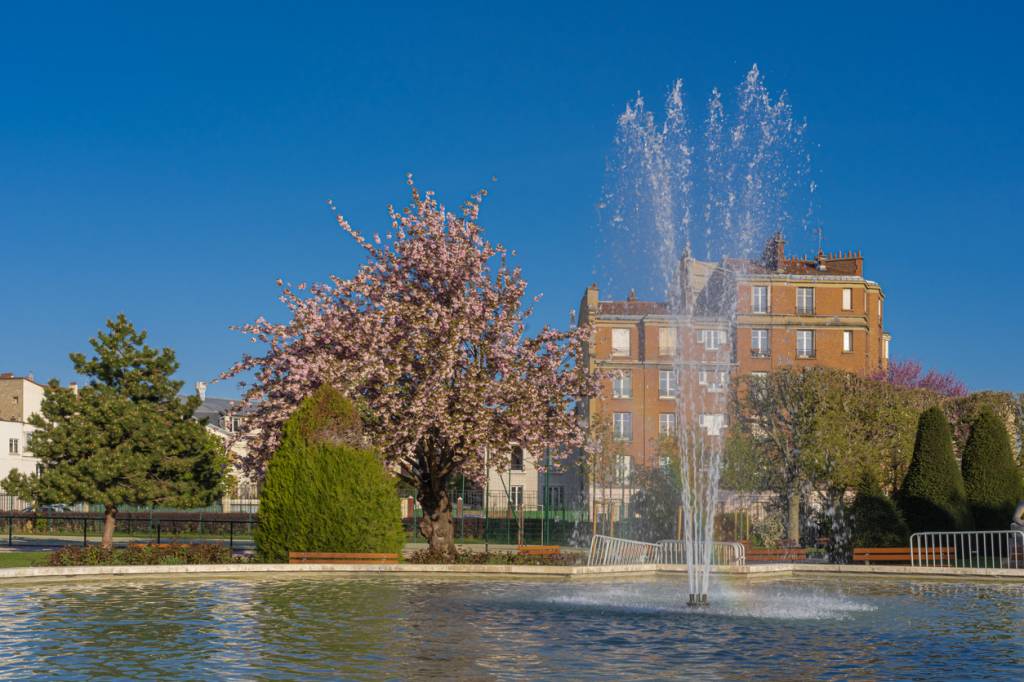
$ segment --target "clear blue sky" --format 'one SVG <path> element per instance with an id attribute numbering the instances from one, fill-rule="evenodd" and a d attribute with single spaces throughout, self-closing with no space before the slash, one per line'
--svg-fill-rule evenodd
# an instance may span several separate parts
<path id="1" fill-rule="evenodd" d="M 788 89 L 796 112 L 808 119 L 819 186 L 817 216 L 825 224 L 827 248 L 863 250 L 867 276 L 883 283 L 894 354 L 959 374 L 973 388 L 1024 390 L 1021 203 L 1024 193 L 1022 10 L 1007 3 L 986 10 L 929 3 L 910 8 L 857 4 L 841 9 L 816 4 L 779 12 L 765 3 L 680 9 L 682 3 L 561 6 L 479 3 L 441 11 L 428 2 L 382 11 L 307 4 L 130 3 L 119 6 L 24 3 L 6 6 L 0 33 L 0 270 L 0 370 L 71 380 L 68 351 L 81 350 L 107 317 L 123 311 L 160 344 L 177 349 L 185 381 L 212 378 L 252 346 L 227 326 L 281 313 L 274 279 L 309 280 L 353 273 L 359 253 L 339 233 L 324 202 L 331 197 L 356 226 L 371 230 L 385 226 L 387 202 L 405 202 L 407 170 L 453 205 L 497 175 L 482 217 L 492 238 L 516 248 L 532 291 L 545 293 L 537 319 L 563 325 L 592 275 L 598 245 L 595 206 L 617 114 L 638 90 L 659 102 L 673 78 L 683 77 L 694 105 L 715 85 L 730 91 L 756 61 L 773 91 Z M 811 251 L 815 238 L 798 234 L 796 250 Z M 235 395 L 234 385 L 219 385 L 213 394 Z"/>

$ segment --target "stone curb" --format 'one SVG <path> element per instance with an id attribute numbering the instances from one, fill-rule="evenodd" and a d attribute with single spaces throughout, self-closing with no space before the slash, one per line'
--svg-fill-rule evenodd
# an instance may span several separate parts
<path id="1" fill-rule="evenodd" d="M 99 578 L 143 576 L 235 575 L 244 574 L 305 573 L 458 575 L 463 576 L 505 576 L 572 579 L 577 578 L 619 576 L 634 577 L 687 572 L 685 566 L 653 564 L 641 565 L 599 566 L 435 565 L 411 564 L 306 564 L 251 564 L 35 567 L 0 569 L 0 583 L 38 579 L 69 578 Z M 795 564 L 790 563 L 713 567 L 713 573 L 748 577 L 810 574 L 831 575 L 861 575 L 999 579 L 1024 582 L 1024 569 L 949 568 L 869 565 Z"/>

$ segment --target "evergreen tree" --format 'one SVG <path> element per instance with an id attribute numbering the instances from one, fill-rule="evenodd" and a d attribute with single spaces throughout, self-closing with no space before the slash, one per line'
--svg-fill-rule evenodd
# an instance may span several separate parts
<path id="1" fill-rule="evenodd" d="M 913 454 L 909 469 L 899 493 L 899 504 L 911 532 L 930 531 L 955 531 L 969 529 L 972 524 L 960 471 L 953 453 L 951 428 L 941 410 L 935 407 L 924 411 L 920 416 Z"/>
<path id="2" fill-rule="evenodd" d="M 857 547 L 885 547 L 904 546 L 908 543 L 909 532 L 906 524 L 896 504 L 884 494 L 879 483 L 872 475 L 865 473 L 858 486 L 856 497 L 850 509 L 853 527 L 852 532 L 852 546 Z"/>
<path id="3" fill-rule="evenodd" d="M 966 494 L 977 528 L 984 530 L 1003 530 L 1008 527 L 1021 490 L 1020 474 L 1014 462 L 1008 434 L 1002 420 L 990 409 L 983 409 L 973 423 L 962 457 L 962 470 Z"/>
<path id="4" fill-rule="evenodd" d="M 38 429 L 32 435 L 31 450 L 41 463 L 41 473 L 26 476 L 15 471 L 1 484 L 8 493 L 42 502 L 103 504 L 105 513 L 102 546 L 111 547 L 119 505 L 204 506 L 221 496 L 227 460 L 221 442 L 191 417 L 200 402 L 196 396 L 181 400 L 178 395 L 183 383 L 170 378 L 179 367 L 172 349 L 157 350 L 145 345 L 146 332 L 137 332 L 123 314 L 107 322 L 108 331 L 90 340 L 95 357 L 73 352 L 70 356 L 76 372 L 90 379 L 78 393 L 52 380 L 46 388 L 40 414 L 33 415 L 29 422 Z"/>
<path id="5" fill-rule="evenodd" d="M 388 474 L 376 452 L 358 446 L 362 441 L 360 416 L 354 406 L 334 389 L 325 384 L 303 401 L 284 426 L 282 444 L 270 460 L 260 494 L 259 524 L 254 535 L 260 557 L 269 561 L 287 561 L 289 551 L 353 552 L 399 552 L 405 542 L 395 478 Z"/>

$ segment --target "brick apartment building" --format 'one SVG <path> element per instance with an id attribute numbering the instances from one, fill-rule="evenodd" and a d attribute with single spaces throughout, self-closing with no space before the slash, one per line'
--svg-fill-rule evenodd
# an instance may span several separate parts
<path id="1" fill-rule="evenodd" d="M 588 406 L 588 416 L 602 415 L 610 420 L 615 439 L 621 441 L 626 455 L 621 472 L 627 476 L 632 466 L 657 466 L 657 436 L 676 432 L 676 419 L 683 418 L 713 437 L 725 435 L 729 381 L 740 376 L 767 373 L 783 367 L 827 366 L 865 375 L 886 367 L 890 336 L 883 331 L 883 293 L 878 283 L 864 278 L 861 253 L 819 254 L 813 259 L 787 257 L 781 234 L 770 239 L 760 261 L 729 259 L 712 264 L 685 255 L 680 264 L 682 327 L 664 302 L 637 300 L 633 293 L 625 300 L 601 300 L 595 284 L 587 288 L 580 304 L 580 322 L 593 324 L 596 334 L 587 361 L 612 375 Z M 682 416 L 677 418 L 677 400 L 683 400 Z"/>

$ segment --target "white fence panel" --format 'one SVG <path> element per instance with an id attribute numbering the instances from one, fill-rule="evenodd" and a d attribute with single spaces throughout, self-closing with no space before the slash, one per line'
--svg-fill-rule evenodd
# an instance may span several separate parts
<path id="1" fill-rule="evenodd" d="M 1007 530 L 1003 531 L 924 532 L 914 533 L 910 539 L 911 566 L 985 568 L 1024 568 L 1024 531 Z"/>

